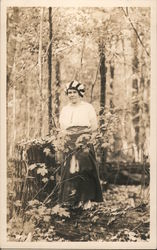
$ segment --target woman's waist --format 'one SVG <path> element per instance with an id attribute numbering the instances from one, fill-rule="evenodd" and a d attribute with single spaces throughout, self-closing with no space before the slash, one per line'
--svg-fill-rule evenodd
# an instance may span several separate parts
<path id="1" fill-rule="evenodd" d="M 79 136 L 81 134 L 91 134 L 92 131 L 90 127 L 86 126 L 71 126 L 66 129 L 67 134 L 71 135 L 75 135 L 74 134 Z"/>
<path id="2" fill-rule="evenodd" d="M 89 140 L 91 137 L 91 129 L 89 127 L 83 126 L 72 126 L 74 127 L 69 127 L 66 131 L 67 136 L 66 139 L 67 139 L 66 142 L 73 147 L 76 147 L 78 143 L 81 143 L 82 139 L 85 143 L 85 141 L 89 141 Z"/>

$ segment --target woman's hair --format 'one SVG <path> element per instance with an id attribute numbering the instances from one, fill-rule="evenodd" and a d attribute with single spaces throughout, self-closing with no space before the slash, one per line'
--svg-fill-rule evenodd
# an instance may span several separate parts
<path id="1" fill-rule="evenodd" d="M 68 96 L 68 90 L 72 89 L 77 91 L 80 96 L 83 97 L 85 92 L 85 88 L 84 85 L 75 80 L 67 84 L 66 85 L 65 92 Z"/>

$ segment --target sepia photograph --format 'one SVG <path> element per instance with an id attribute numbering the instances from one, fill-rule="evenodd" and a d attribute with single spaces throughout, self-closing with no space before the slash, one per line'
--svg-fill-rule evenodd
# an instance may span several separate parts
<path id="1" fill-rule="evenodd" d="M 152 6 L 156 6 L 155 1 L 136 1 L 137 4 L 118 4 L 107 5 L 105 1 L 90 5 L 88 1 L 83 4 L 53 4 L 48 2 L 31 5 L 29 1 L 26 5 L 15 1 L 8 1 L 6 6 L 2 0 L 1 16 L 4 16 L 2 25 L 5 45 L 1 41 L 1 51 L 5 52 L 1 64 L 1 175 L 2 185 L 1 216 L 5 222 L 4 242 L 20 245 L 25 244 L 42 244 L 58 243 L 58 247 L 74 242 L 81 243 L 98 243 L 99 248 L 117 248 L 116 244 L 126 243 L 127 248 L 131 249 L 142 246 L 151 246 L 154 250 L 157 242 L 154 238 L 156 223 L 152 218 L 156 219 L 156 157 L 156 129 L 156 107 L 154 103 L 156 92 L 154 83 L 155 69 L 152 53 L 156 54 L 156 48 L 152 49 L 153 34 L 157 35 L 152 18 Z M 105 243 L 111 243 L 110 247 Z"/>

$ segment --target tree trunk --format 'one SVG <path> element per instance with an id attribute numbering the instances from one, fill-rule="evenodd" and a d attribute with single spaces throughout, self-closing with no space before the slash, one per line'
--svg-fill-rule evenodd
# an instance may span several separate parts
<path id="1" fill-rule="evenodd" d="M 9 91 L 10 79 L 14 63 L 14 61 L 16 50 L 16 42 L 17 44 L 16 37 L 17 33 L 16 28 L 16 24 L 18 24 L 19 18 L 19 8 L 15 7 L 13 9 L 13 18 L 12 22 L 14 25 L 11 29 L 11 34 L 14 36 L 9 36 L 10 31 L 9 24 L 8 15 L 7 18 L 7 92 Z"/>
<path id="2" fill-rule="evenodd" d="M 111 78 L 110 83 L 111 96 L 110 99 L 110 106 L 111 114 L 113 112 L 114 104 L 113 98 L 114 94 L 114 87 L 113 89 L 114 81 L 114 71 L 115 69 L 113 63 L 110 62 L 110 80 Z"/>
<path id="3" fill-rule="evenodd" d="M 13 137 L 12 152 L 12 156 L 14 156 L 15 145 L 16 135 L 16 88 L 14 85 L 13 90 Z"/>
<path id="4" fill-rule="evenodd" d="M 132 82 L 132 121 L 135 135 L 134 140 L 134 145 L 135 161 L 139 161 L 139 153 L 140 149 L 139 146 L 140 140 L 139 142 L 140 124 L 140 115 L 139 96 L 139 79 L 137 78 L 137 74 L 139 69 L 138 50 L 138 44 L 137 37 L 135 33 L 133 33 L 133 39 L 132 44 L 134 56 L 132 62 L 132 69 L 133 73 L 135 76 Z"/>
<path id="5" fill-rule="evenodd" d="M 94 87 L 96 83 L 99 70 L 100 64 L 99 62 L 96 70 L 95 78 L 91 86 L 91 92 L 90 99 L 90 103 L 92 103 L 93 99 L 93 95 Z"/>
<path id="6" fill-rule="evenodd" d="M 105 55 L 103 45 L 99 45 L 100 57 L 100 74 L 101 80 L 100 95 L 100 115 L 102 115 L 104 111 L 105 107 L 106 99 L 106 74 L 105 59 Z M 104 122 L 103 116 L 102 119 L 100 120 L 100 124 L 101 126 Z"/>
<path id="7" fill-rule="evenodd" d="M 51 133 L 52 129 L 52 7 L 49 7 L 49 42 L 50 44 L 48 52 L 48 117 L 49 129 L 49 133 Z"/>
<path id="8" fill-rule="evenodd" d="M 130 102 L 132 86 L 129 86 L 132 84 L 128 84 L 128 79 L 127 74 L 128 76 L 128 70 L 132 75 L 131 68 L 131 67 L 128 68 L 128 63 L 127 65 L 128 59 L 126 53 L 127 50 L 130 45 L 130 40 L 129 42 L 122 38 L 121 40 L 122 44 L 123 56 L 123 72 L 125 91 L 126 95 L 125 93 L 123 108 L 124 107 L 122 115 L 122 124 L 121 122 L 122 130 L 122 136 L 123 140 L 122 141 L 122 145 L 123 149 L 130 149 L 124 152 L 128 154 L 127 155 L 128 157 L 134 159 L 133 150 L 131 149 L 132 145 L 132 141 L 130 142 L 133 136 L 132 135 L 132 131 L 130 126 L 132 126 L 131 123 L 132 117 L 131 113 L 126 110 L 130 110 Z"/>
<path id="9" fill-rule="evenodd" d="M 55 116 L 57 120 L 57 123 L 58 125 L 59 113 L 60 102 L 59 95 L 60 90 L 59 92 L 60 86 L 60 63 L 59 59 L 57 59 L 56 64 L 55 71 L 56 69 L 56 84 L 55 99 Z"/>
<path id="10" fill-rule="evenodd" d="M 25 80 L 27 84 L 26 85 L 26 95 L 25 93 L 26 99 L 26 111 L 27 109 L 25 124 L 27 124 L 27 127 L 25 128 L 26 130 L 27 139 L 29 140 L 30 136 L 30 118 L 31 120 L 30 116 L 31 116 L 30 112 L 31 108 L 30 101 L 30 88 L 31 84 L 30 83 L 30 76 L 28 76 L 30 75 L 26 76 Z"/>
<path id="11" fill-rule="evenodd" d="M 84 35 L 83 43 L 82 48 L 80 62 L 80 68 L 78 74 L 78 79 L 81 83 L 83 79 L 82 80 L 82 75 L 83 61 L 84 52 L 85 48 L 86 36 Z"/>
<path id="12" fill-rule="evenodd" d="M 12 136 L 13 142 L 11 145 L 9 142 L 8 146 L 9 158 L 14 152 L 14 147 L 16 132 L 15 130 L 16 128 L 15 120 L 16 116 L 16 103 L 15 105 L 16 99 L 16 87 L 14 84 L 15 74 L 13 73 L 15 64 L 14 60 L 15 58 L 16 50 L 16 46 L 17 42 L 15 38 L 16 38 L 17 33 L 16 28 L 17 23 L 18 25 L 19 15 L 19 8 L 15 7 L 13 9 L 12 23 L 15 25 L 13 27 L 9 27 L 9 25 L 11 22 L 11 20 L 9 20 L 9 12 L 8 10 L 7 17 L 7 79 L 6 94 L 7 112 L 7 116 L 9 115 L 8 111 L 9 93 L 10 88 L 13 87 L 11 95 L 13 95 L 13 113 L 12 130 L 13 128 Z M 7 129 L 9 125 L 9 123 L 8 118 L 7 120 Z M 13 36 L 8 35 L 11 33 Z"/>
<path id="13" fill-rule="evenodd" d="M 41 138 L 42 134 L 42 113 L 43 111 L 42 98 L 43 100 L 42 95 L 42 62 L 41 64 L 42 60 L 42 37 L 43 21 L 43 7 L 41 10 L 40 16 L 41 14 L 40 19 L 40 28 L 39 43 L 39 51 L 38 58 L 39 74 L 39 89 L 40 99 L 39 114 L 40 112 L 39 117 L 39 135 Z"/>
<path id="14" fill-rule="evenodd" d="M 140 69 L 141 74 L 140 81 L 140 136 L 141 154 L 141 160 L 143 160 L 147 157 L 149 156 L 149 135 L 148 133 L 150 125 L 150 120 L 149 101 L 149 87 L 150 87 L 147 82 L 148 77 L 147 72 L 145 69 L 146 61 L 145 63 L 145 58 L 142 49 L 141 53 L 140 62 L 141 62 Z"/>
<path id="15" fill-rule="evenodd" d="M 106 99 L 106 65 L 105 58 L 104 47 L 103 43 L 101 44 L 99 44 L 100 62 L 100 76 L 101 80 L 100 93 L 100 125 L 101 127 L 104 123 L 104 114 L 103 114 L 105 109 Z M 105 179 L 105 177 L 107 174 L 107 170 L 105 164 L 106 163 L 107 151 L 106 149 L 102 148 L 101 152 L 101 156 L 100 173 L 100 178 Z"/>

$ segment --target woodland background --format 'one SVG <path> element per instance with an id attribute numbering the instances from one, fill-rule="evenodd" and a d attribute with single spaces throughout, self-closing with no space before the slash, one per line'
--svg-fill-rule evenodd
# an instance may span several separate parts
<path id="1" fill-rule="evenodd" d="M 141 189 L 149 191 L 149 180 L 145 188 L 145 174 L 148 178 L 149 160 L 150 113 L 150 72 L 151 68 L 150 59 L 150 8 L 138 8 L 134 7 L 123 8 L 32 8 L 12 7 L 7 9 L 7 84 L 6 88 L 7 100 L 7 145 L 8 167 L 8 221 L 10 226 L 9 233 L 11 239 L 22 241 L 28 240 L 27 235 L 31 228 L 26 223 L 27 233 L 19 230 L 21 224 L 28 222 L 28 218 L 21 222 L 23 212 L 26 208 L 26 203 L 31 202 L 40 208 L 41 197 L 37 200 L 40 185 L 42 192 L 41 182 L 46 185 L 49 178 L 47 167 L 40 159 L 25 163 L 25 159 L 29 149 L 34 145 L 43 145 L 50 142 L 46 138 L 52 138 L 59 127 L 58 120 L 60 111 L 67 101 L 64 91 L 65 84 L 75 79 L 87 85 L 85 99 L 93 105 L 97 113 L 99 121 L 99 131 L 98 142 L 99 146 L 97 154 L 101 169 L 106 169 L 107 163 L 110 170 L 115 168 L 119 171 L 120 165 L 136 170 L 132 177 L 134 181 L 138 180 L 139 186 L 126 192 L 125 185 L 122 193 L 127 193 L 129 202 L 131 191 L 132 207 L 137 208 L 139 203 L 135 205 L 135 195 L 141 203 Z M 32 187 L 33 191 L 30 192 L 30 185 L 28 185 L 28 169 L 32 171 L 37 168 L 37 173 L 42 179 L 38 188 Z M 127 230 L 127 237 L 109 235 L 108 241 L 121 238 L 124 240 L 131 240 Z M 68 217 L 58 206 L 54 213 Z M 50 147 L 43 148 L 46 156 L 51 156 Z M 56 231 L 53 236 L 45 236 L 52 239 L 60 240 L 62 236 L 56 236 Z M 118 202 L 124 202 L 121 196 L 122 190 L 116 191 L 119 196 Z M 60 147 L 60 142 L 54 137 L 56 149 Z M 29 223 L 34 210 L 28 211 Z M 124 169 L 123 177 L 129 178 L 129 174 Z M 114 172 L 114 185 L 116 184 L 117 172 Z M 143 206 L 149 205 L 149 199 L 147 194 L 147 201 Z M 50 218 L 46 217 L 45 222 L 50 223 Z M 148 238 L 148 229 L 145 235 L 144 240 Z M 98 236 L 91 236 L 91 238 L 98 240 Z M 43 214 L 39 212 L 39 217 L 43 219 Z M 105 223 L 112 224 L 113 219 Z M 78 240 L 87 240 L 86 236 Z M 148 208 L 144 214 L 149 214 Z M 40 239 L 46 237 L 40 234 Z M 102 182 L 106 182 L 101 175 Z M 104 239 L 104 234 L 99 238 Z M 78 238 L 74 233 L 74 239 Z M 115 185 L 112 189 L 117 190 Z M 104 214 L 110 212 L 105 210 Z M 42 200 L 42 206 L 44 201 L 49 199 Z M 51 180 L 53 175 L 51 171 Z M 12 231 L 14 227 L 14 235 Z"/>

